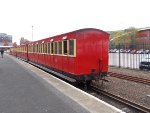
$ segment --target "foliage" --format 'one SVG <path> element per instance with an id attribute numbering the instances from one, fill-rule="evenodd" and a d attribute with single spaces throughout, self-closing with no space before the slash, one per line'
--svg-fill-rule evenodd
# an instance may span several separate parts
<path id="1" fill-rule="evenodd" d="M 134 28 L 135 27 L 130 27 L 130 28 L 123 30 L 116 31 L 110 32 L 110 42 L 112 46 L 114 46 L 112 45 L 118 46 L 119 44 L 124 45 L 125 43 L 132 44 L 136 43 L 136 40 L 138 29 Z"/>

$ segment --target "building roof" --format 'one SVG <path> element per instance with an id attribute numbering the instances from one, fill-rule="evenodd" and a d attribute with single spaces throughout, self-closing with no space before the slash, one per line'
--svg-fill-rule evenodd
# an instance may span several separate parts
<path id="1" fill-rule="evenodd" d="M 138 32 L 139 31 L 141 31 L 150 30 L 150 27 L 146 27 L 144 28 L 139 28 Z"/>

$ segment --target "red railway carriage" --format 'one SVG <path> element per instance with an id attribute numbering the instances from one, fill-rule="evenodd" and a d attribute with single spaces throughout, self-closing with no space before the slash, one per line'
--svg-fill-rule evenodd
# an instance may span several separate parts
<path id="1" fill-rule="evenodd" d="M 27 53 L 28 49 L 27 51 L 28 47 L 27 49 L 27 44 L 23 45 L 21 45 L 14 48 L 11 48 L 10 50 L 10 54 L 14 56 L 19 57 L 25 59 L 29 58 L 28 57 L 28 51 Z"/>
<path id="2" fill-rule="evenodd" d="M 107 75 L 108 67 L 108 54 L 109 38 L 109 34 L 103 31 L 97 29 L 93 29 L 92 28 L 88 29 L 83 29 L 75 31 L 60 35 L 44 39 L 27 44 L 27 46 L 28 50 L 26 54 L 29 55 L 25 58 L 31 62 L 33 62 L 48 68 L 64 74 L 75 79 L 79 81 L 89 81 L 98 76 L 99 75 L 103 76 Z M 18 56 L 23 58 L 23 55 Z"/>

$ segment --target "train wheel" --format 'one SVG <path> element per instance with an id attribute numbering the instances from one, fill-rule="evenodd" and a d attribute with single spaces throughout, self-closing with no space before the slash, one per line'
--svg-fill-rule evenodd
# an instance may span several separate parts
<path id="1" fill-rule="evenodd" d="M 85 79 L 84 84 L 84 89 L 87 90 L 90 88 L 91 81 L 86 81 Z"/>

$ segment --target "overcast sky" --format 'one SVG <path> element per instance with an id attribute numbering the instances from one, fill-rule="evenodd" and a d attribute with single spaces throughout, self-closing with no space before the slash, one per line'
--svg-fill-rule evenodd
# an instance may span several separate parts
<path id="1" fill-rule="evenodd" d="M 13 40 L 19 44 L 20 38 L 23 37 L 29 40 L 32 40 L 32 27 L 33 25 L 33 40 L 37 40 L 64 33 L 72 31 L 83 28 L 97 28 L 106 31 L 125 29 L 132 26 L 139 28 L 144 27 L 150 27 L 150 0 L 0 0 L 0 33 L 6 33 L 13 36 Z"/>

